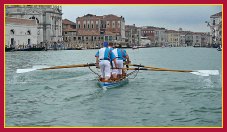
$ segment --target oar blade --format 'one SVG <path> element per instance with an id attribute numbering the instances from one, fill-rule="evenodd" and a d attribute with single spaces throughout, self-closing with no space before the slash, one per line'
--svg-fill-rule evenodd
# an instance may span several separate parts
<path id="1" fill-rule="evenodd" d="M 24 73 L 34 71 L 38 69 L 36 68 L 31 68 L 29 69 L 17 69 L 16 73 Z"/>
<path id="2" fill-rule="evenodd" d="M 22 69 L 18 69 L 17 68 L 16 73 L 24 73 L 31 72 L 36 70 L 40 70 L 42 68 L 46 68 L 49 66 L 36 65 L 38 66 L 33 66 L 32 68 Z"/>
<path id="3" fill-rule="evenodd" d="M 201 76 L 206 76 L 215 75 L 219 75 L 219 71 L 217 70 L 198 70 L 196 71 L 190 72 L 190 73 Z"/>

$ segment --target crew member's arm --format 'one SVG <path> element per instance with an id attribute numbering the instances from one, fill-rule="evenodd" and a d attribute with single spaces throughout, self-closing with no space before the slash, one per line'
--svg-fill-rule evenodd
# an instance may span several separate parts
<path id="1" fill-rule="evenodd" d="M 127 64 L 131 63 L 131 62 L 127 53 L 126 50 L 123 50 L 123 55 L 127 61 L 126 62 Z"/>
<path id="2" fill-rule="evenodd" d="M 100 67 L 99 66 L 99 51 L 98 51 L 95 56 L 96 58 L 96 68 Z"/>
<path id="3" fill-rule="evenodd" d="M 96 68 L 100 67 L 99 66 L 99 57 L 96 57 Z"/>
<path id="4" fill-rule="evenodd" d="M 117 61 L 116 62 L 116 57 L 112 51 L 110 51 L 110 60 L 113 60 L 115 65 L 115 68 L 118 68 Z"/>
<path id="5" fill-rule="evenodd" d="M 118 67 L 116 60 L 116 58 L 113 59 L 115 66 L 116 70 Z"/>
<path id="6" fill-rule="evenodd" d="M 128 64 L 132 63 L 131 62 L 128 55 L 126 55 L 127 63 Z"/>

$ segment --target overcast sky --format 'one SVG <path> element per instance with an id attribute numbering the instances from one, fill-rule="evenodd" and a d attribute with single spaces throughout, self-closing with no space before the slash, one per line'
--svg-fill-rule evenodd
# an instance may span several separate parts
<path id="1" fill-rule="evenodd" d="M 132 5 L 76 5 L 62 5 L 63 19 L 68 19 L 75 22 L 77 17 L 85 16 L 83 15 L 88 14 L 92 14 L 100 16 L 109 14 L 113 14 L 119 16 L 123 16 L 125 19 L 125 24 L 130 25 L 134 24 L 137 26 L 150 26 L 163 27 L 169 29 L 177 30 L 182 27 L 184 31 L 205 32 L 211 31 L 205 22 L 210 20 L 210 16 L 217 13 L 222 11 L 222 6 L 218 5 L 196 5 L 198 6 L 182 5 L 177 6 L 169 5 Z"/>

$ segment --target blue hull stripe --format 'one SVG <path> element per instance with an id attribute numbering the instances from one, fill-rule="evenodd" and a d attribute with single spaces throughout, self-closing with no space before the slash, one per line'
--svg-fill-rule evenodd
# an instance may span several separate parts
<path id="1" fill-rule="evenodd" d="M 108 89 L 108 88 L 112 88 L 119 87 L 123 85 L 128 83 L 128 78 L 126 78 L 120 81 L 114 82 L 103 82 L 99 81 L 98 84 L 101 88 L 105 88 L 104 87 Z"/>

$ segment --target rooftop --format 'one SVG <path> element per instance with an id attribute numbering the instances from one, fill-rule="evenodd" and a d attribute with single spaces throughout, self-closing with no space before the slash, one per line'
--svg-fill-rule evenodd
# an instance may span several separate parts
<path id="1" fill-rule="evenodd" d="M 222 12 L 218 12 L 220 13 L 217 13 L 213 15 L 210 16 L 212 17 L 222 17 Z"/>

